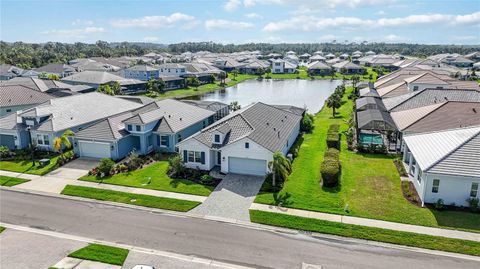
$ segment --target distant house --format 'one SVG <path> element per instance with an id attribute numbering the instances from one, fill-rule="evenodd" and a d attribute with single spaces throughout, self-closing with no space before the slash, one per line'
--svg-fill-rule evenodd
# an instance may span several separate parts
<path id="1" fill-rule="evenodd" d="M 38 149 L 52 151 L 54 138 L 62 135 L 65 130 L 71 130 L 76 133 L 98 121 L 114 115 L 140 107 L 138 103 L 95 92 L 80 94 L 67 97 L 51 99 L 37 106 L 24 110 L 20 113 L 9 114 L 0 118 L 0 127 L 1 145 L 11 146 L 9 141 L 14 141 L 14 147 L 17 149 L 22 149 L 27 147 L 31 141 L 36 144 Z M 26 129 L 30 127 L 30 134 Z"/>
<path id="2" fill-rule="evenodd" d="M 229 106 L 226 104 L 216 101 L 207 101 L 187 100 L 181 100 L 184 102 L 188 104 L 194 105 L 202 108 L 210 110 L 214 112 L 215 112 L 214 119 L 214 121 L 220 120 L 222 118 L 226 116 L 230 113 Z"/>
<path id="3" fill-rule="evenodd" d="M 313 62 L 308 65 L 307 66 L 309 75 L 318 75 L 322 76 L 331 75 L 332 73 L 332 68 L 323 62 L 319 61 L 315 61 L 317 62 Z"/>
<path id="4" fill-rule="evenodd" d="M 13 85 L 9 86 L 0 86 L 0 117 L 17 111 L 26 109 L 45 102 L 56 97 L 35 90 L 24 86 L 18 85 Z"/>
<path id="5" fill-rule="evenodd" d="M 475 62 L 469 59 L 460 56 L 449 62 L 449 64 L 458 67 L 463 68 L 467 68 L 472 67 Z"/>
<path id="6" fill-rule="evenodd" d="M 122 91 L 127 92 L 135 92 L 144 91 L 146 88 L 146 82 L 141 80 L 124 78 L 107 72 L 95 71 L 83 71 L 70 76 L 66 77 L 60 80 L 69 84 L 77 85 L 81 84 L 90 86 L 96 89 L 101 85 L 112 84 L 117 82 L 122 86 Z"/>
<path id="7" fill-rule="evenodd" d="M 325 62 L 326 58 L 320 55 L 317 54 L 312 56 L 309 58 L 310 63 L 311 62 L 321 61 Z"/>
<path id="8" fill-rule="evenodd" d="M 156 66 L 156 67 L 158 70 L 160 76 L 181 76 L 186 74 L 187 73 L 186 68 L 184 65 L 176 63 L 167 63 Z"/>
<path id="9" fill-rule="evenodd" d="M 0 64 L 0 80 L 8 80 L 21 75 L 24 71 L 24 70 L 18 67 L 12 65 L 6 64 Z"/>
<path id="10" fill-rule="evenodd" d="M 336 71 L 341 73 L 344 74 L 358 74 L 362 75 L 366 73 L 366 69 L 365 68 L 353 63 L 349 61 L 344 61 L 333 65 L 332 67 L 335 68 Z"/>
<path id="11" fill-rule="evenodd" d="M 123 70 L 122 69 L 122 74 L 124 78 L 131 79 L 136 79 L 138 80 L 147 81 L 151 79 L 157 79 L 159 76 L 159 71 L 158 69 L 148 65 L 136 65 Z"/>
<path id="12" fill-rule="evenodd" d="M 286 155 L 296 139 L 299 133 L 302 115 L 294 113 L 288 110 L 261 103 L 254 103 L 235 112 L 179 143 L 178 148 L 186 167 L 203 170 L 210 170 L 217 166 L 222 173 L 232 173 L 265 176 L 269 172 L 268 162 L 272 160 L 273 154 L 278 151 Z"/>
<path id="13" fill-rule="evenodd" d="M 233 59 L 229 58 L 219 58 L 215 60 L 214 59 L 213 65 L 218 68 L 226 72 L 230 72 L 236 69 L 239 69 L 243 64 Z"/>
<path id="14" fill-rule="evenodd" d="M 175 152 L 177 143 L 204 128 L 213 122 L 213 111 L 172 99 L 159 100 L 135 109 L 109 117 L 76 133 L 75 140 L 75 152 L 80 156 L 99 158 L 111 158 L 115 160 L 123 158 L 130 152 L 135 150 L 139 154 L 147 154 L 155 150 L 166 152 Z"/>
<path id="15" fill-rule="evenodd" d="M 330 53 L 324 56 L 324 57 L 328 60 L 334 59 L 336 56 L 334 54 Z"/>
<path id="16" fill-rule="evenodd" d="M 77 70 L 73 67 L 69 65 L 63 64 L 56 64 L 52 63 L 40 67 L 33 70 L 36 72 L 40 74 L 51 75 L 56 75 L 61 78 L 71 75 L 77 72 Z"/>
<path id="17" fill-rule="evenodd" d="M 434 132 L 410 135 L 404 137 L 405 148 L 403 158 L 404 163 L 407 167 L 407 171 L 412 182 L 423 205 L 427 203 L 435 203 L 441 198 L 445 205 L 468 206 L 467 199 L 480 197 L 480 167 L 479 163 L 480 157 L 480 126 L 461 128 Z"/>
<path id="18" fill-rule="evenodd" d="M 86 85 L 81 84 L 75 85 L 65 83 L 61 81 L 37 78 L 33 77 L 17 77 L 10 80 L 0 82 L 0 85 L 4 86 L 11 85 L 20 85 L 25 86 L 40 92 L 46 93 L 60 97 L 67 96 L 79 93 L 84 93 L 91 92 L 95 90 L 93 87 Z"/>
<path id="19" fill-rule="evenodd" d="M 178 76 L 160 76 L 159 79 L 165 82 L 164 89 L 165 91 L 178 89 L 182 89 L 186 87 L 187 86 L 185 78 Z"/>
<path id="20" fill-rule="evenodd" d="M 245 74 L 260 74 L 260 72 L 264 71 L 268 68 L 270 68 L 270 64 L 268 62 L 260 60 L 253 60 L 247 63 L 243 66 L 239 68 L 240 73 Z"/>
<path id="21" fill-rule="evenodd" d="M 294 64 L 288 61 L 280 59 L 277 59 L 272 61 L 272 73 L 277 74 L 292 74 L 296 72 L 297 66 Z"/>

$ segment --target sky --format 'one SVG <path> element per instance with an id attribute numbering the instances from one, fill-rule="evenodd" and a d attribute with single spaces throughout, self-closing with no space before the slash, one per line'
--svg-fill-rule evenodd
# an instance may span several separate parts
<path id="1" fill-rule="evenodd" d="M 427 0 L 421 1 L 399 0 L 189 0 L 105 0 L 0 0 L 0 39 L 7 42 L 19 41 L 36 43 L 40 42 L 55 41 L 71 43 L 78 42 L 92 43 L 98 40 L 113 42 L 129 41 L 136 42 L 170 43 L 208 41 L 240 44 L 254 42 L 277 43 L 358 42 L 416 43 L 427 44 L 480 44 L 480 0 Z"/>

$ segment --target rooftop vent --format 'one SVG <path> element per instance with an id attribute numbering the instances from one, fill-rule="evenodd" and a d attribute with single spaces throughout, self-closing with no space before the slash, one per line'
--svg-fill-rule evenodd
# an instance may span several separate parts
<path id="1" fill-rule="evenodd" d="M 273 130 L 276 131 L 276 128 L 274 126 Z"/>
<path id="2" fill-rule="evenodd" d="M 476 113 L 477 113 L 477 112 L 475 108 L 472 108 L 473 112 Z"/>
<path id="3" fill-rule="evenodd" d="M 178 119 L 181 121 L 182 121 L 182 118 Z"/>
<path id="4" fill-rule="evenodd" d="M 269 123 L 267 121 L 266 125 L 269 126 Z"/>

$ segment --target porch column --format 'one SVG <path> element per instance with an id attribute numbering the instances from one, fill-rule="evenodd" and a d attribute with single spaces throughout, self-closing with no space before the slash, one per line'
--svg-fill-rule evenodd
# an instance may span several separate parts
<path id="1" fill-rule="evenodd" d="M 411 154 L 409 154 L 408 169 L 408 174 L 411 174 L 411 170 L 412 166 L 413 155 Z"/>
<path id="2" fill-rule="evenodd" d="M 403 162 L 407 163 L 408 153 L 408 147 L 405 147 L 404 153 L 403 156 Z"/>

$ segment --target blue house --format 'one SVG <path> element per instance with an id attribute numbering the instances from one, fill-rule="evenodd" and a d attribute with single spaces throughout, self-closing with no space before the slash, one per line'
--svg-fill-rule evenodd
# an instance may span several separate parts
<path id="1" fill-rule="evenodd" d="M 136 79 L 144 81 L 147 81 L 151 79 L 158 79 L 159 77 L 159 69 L 151 66 L 145 65 L 136 65 L 129 68 L 123 70 L 123 77 L 124 77 L 128 79 Z"/>
<path id="2" fill-rule="evenodd" d="M 97 158 L 111 158 L 115 160 L 123 158 L 130 152 L 134 150 L 139 154 L 144 155 L 153 151 L 168 152 L 175 152 L 177 143 L 190 136 L 213 123 L 216 112 L 208 109 L 173 99 L 166 99 L 150 103 L 137 109 L 112 116 L 97 123 L 76 133 L 75 137 L 74 148 L 77 155 L 81 156 Z"/>

